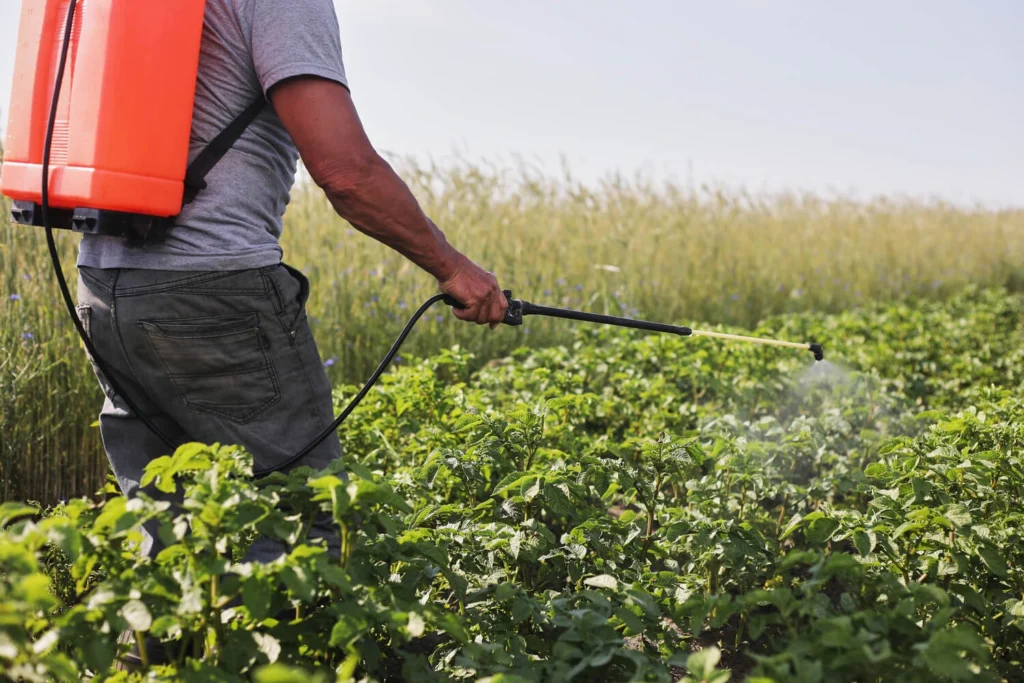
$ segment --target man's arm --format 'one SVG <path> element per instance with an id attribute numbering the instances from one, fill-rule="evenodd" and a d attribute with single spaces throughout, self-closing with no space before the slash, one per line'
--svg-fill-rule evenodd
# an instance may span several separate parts
<path id="1" fill-rule="evenodd" d="M 372 146 L 364 130 L 347 89 L 334 81 L 313 77 L 299 77 L 280 82 L 270 90 L 269 97 L 279 117 L 288 131 L 314 181 L 322 188 L 338 214 L 362 232 L 397 251 L 436 278 L 441 290 L 465 305 L 466 309 L 455 309 L 454 314 L 461 319 L 494 326 L 502 321 L 507 304 L 494 275 L 481 268 L 450 245 L 441 231 L 423 212 L 408 187 Z"/>

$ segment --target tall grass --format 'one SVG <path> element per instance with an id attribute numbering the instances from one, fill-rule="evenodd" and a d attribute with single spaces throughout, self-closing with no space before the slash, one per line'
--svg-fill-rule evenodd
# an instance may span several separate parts
<path id="1" fill-rule="evenodd" d="M 805 309 L 838 310 L 872 299 L 945 296 L 967 283 L 1019 288 L 1024 271 L 1024 211 L 994 211 L 888 199 L 866 202 L 792 194 L 764 196 L 615 177 L 590 188 L 568 176 L 553 178 L 523 168 L 503 169 L 466 163 L 439 167 L 404 160 L 397 164 L 428 212 L 461 250 L 497 273 L 503 286 L 532 301 L 683 323 L 725 323 L 748 327 L 768 314 Z M 102 399 L 58 296 L 41 231 L 8 224 L 5 205 L 0 230 L 0 499 L 52 500 L 94 491 L 105 474 L 105 461 L 94 421 Z M 287 212 L 284 238 L 285 260 L 307 272 L 314 286 L 308 308 L 312 326 L 334 381 L 365 379 L 416 306 L 437 289 L 429 276 L 337 218 L 316 187 L 300 181 Z M 572 323 L 531 319 L 520 329 L 489 330 L 462 323 L 438 308 L 421 323 L 403 350 L 418 355 L 457 343 L 475 352 L 480 363 L 523 344 L 535 346 L 563 342 L 572 335 Z M 67 268 L 73 275 L 77 236 L 62 233 L 58 238 Z"/>

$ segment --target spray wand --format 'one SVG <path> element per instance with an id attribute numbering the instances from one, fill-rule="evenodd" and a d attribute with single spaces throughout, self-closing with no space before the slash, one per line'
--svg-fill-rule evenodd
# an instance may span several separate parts
<path id="1" fill-rule="evenodd" d="M 699 336 L 767 345 L 809 350 L 817 361 L 823 360 L 823 347 L 817 343 L 801 343 L 772 339 L 698 330 L 687 327 L 573 310 L 544 306 L 513 298 L 511 292 L 507 290 L 504 293 L 509 304 L 505 317 L 504 324 L 515 326 L 522 325 L 524 315 L 535 315 L 609 325 L 620 327 L 673 334 L 680 336 Z M 443 299 L 446 304 L 461 309 L 461 304 L 446 294 Z"/>

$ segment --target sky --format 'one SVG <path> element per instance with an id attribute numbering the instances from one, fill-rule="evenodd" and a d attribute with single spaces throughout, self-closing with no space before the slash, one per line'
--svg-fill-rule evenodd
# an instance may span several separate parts
<path id="1" fill-rule="evenodd" d="M 461 158 L 512 166 L 519 158 L 551 174 L 561 174 L 563 162 L 577 178 L 590 183 L 613 173 L 761 191 L 792 190 L 861 197 L 885 195 L 1024 208 L 1024 25 L 1024 2 L 1017 0 L 573 0 L 340 0 L 336 2 L 346 65 L 354 100 L 372 141 L 382 152 L 443 162 Z M 0 108 L 9 101 L 19 0 L 0 0 Z"/>

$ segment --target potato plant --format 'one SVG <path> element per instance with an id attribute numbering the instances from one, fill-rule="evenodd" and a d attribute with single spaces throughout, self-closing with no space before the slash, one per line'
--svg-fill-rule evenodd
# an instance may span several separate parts
<path id="1" fill-rule="evenodd" d="M 812 366 L 809 357 L 779 350 L 582 328 L 571 346 L 517 352 L 474 373 L 471 355 L 456 347 L 424 360 L 405 359 L 340 430 L 347 458 L 326 472 L 300 469 L 253 480 L 251 456 L 234 446 L 189 444 L 149 465 L 148 490 L 181 495 L 180 506 L 147 496 L 125 501 L 112 487 L 45 511 L 15 502 L 0 506 L 0 678 L 30 681 L 505 681 L 957 681 L 1018 681 L 1024 642 L 1024 551 L 1019 543 L 1024 493 L 1024 402 L 1021 398 L 1021 321 L 1018 300 L 1001 292 L 971 291 L 946 303 L 884 306 L 833 316 L 802 314 L 766 320 L 763 331 L 787 337 L 823 339 L 836 365 Z M 146 649 L 159 642 L 172 661 L 128 672 L 115 669 L 125 632 Z M 277 539 L 288 551 L 264 566 L 242 561 L 256 536 Z M 309 537 L 309 519 L 328 515 L 342 539 L 337 553 Z M 136 552 L 143 522 L 157 527 L 166 548 L 150 561 Z M 342 387 L 336 397 L 342 404 L 356 387 Z"/>

